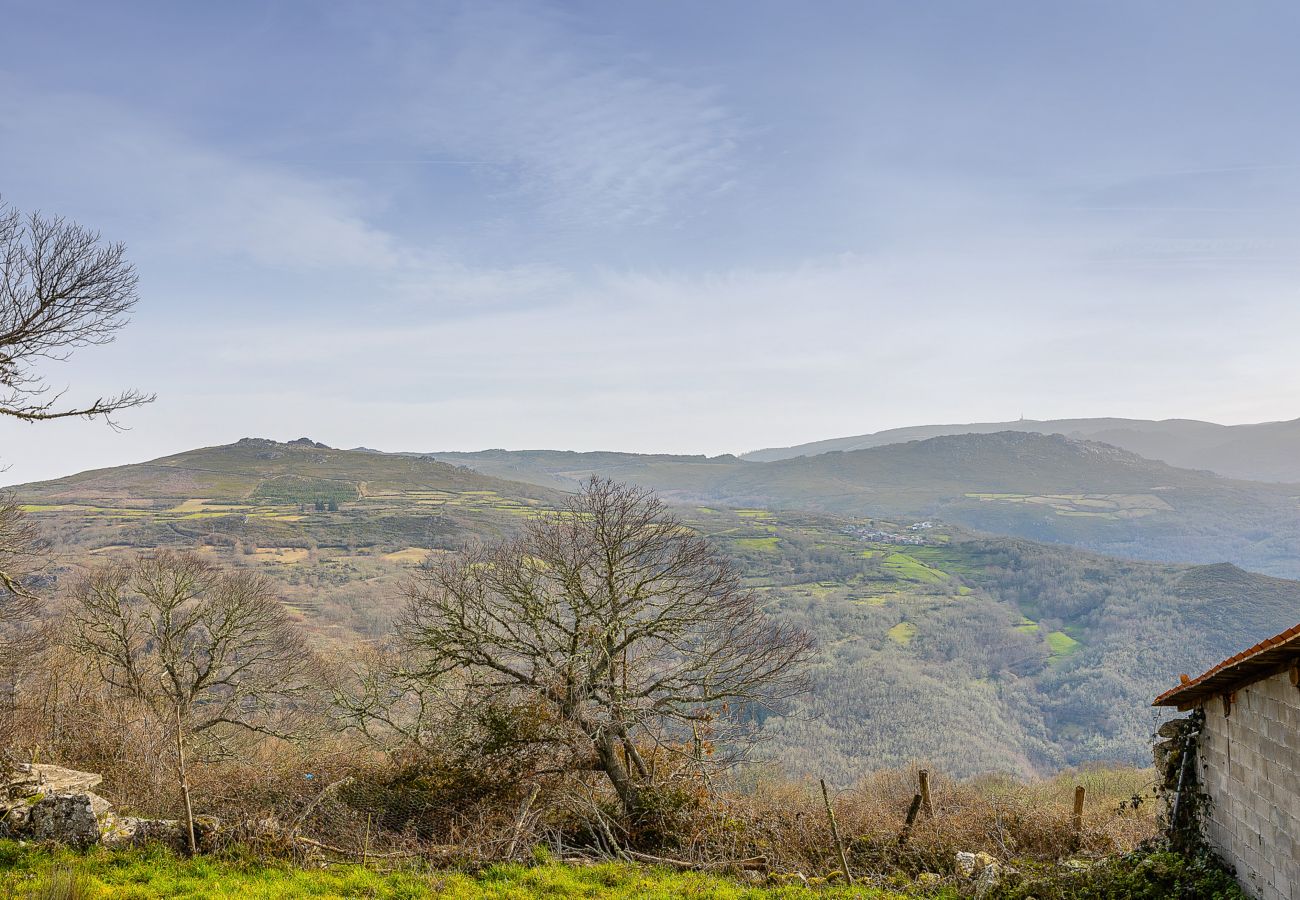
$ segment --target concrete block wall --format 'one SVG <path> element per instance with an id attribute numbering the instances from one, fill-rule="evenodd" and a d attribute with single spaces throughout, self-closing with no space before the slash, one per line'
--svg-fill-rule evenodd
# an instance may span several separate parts
<path id="1" fill-rule="evenodd" d="M 1285 672 L 1237 690 L 1230 715 L 1225 717 L 1220 699 L 1207 702 L 1199 755 L 1201 785 L 1212 801 L 1203 822 L 1205 835 L 1235 871 L 1244 889 L 1259 900 L 1300 900 L 1300 693 Z"/>

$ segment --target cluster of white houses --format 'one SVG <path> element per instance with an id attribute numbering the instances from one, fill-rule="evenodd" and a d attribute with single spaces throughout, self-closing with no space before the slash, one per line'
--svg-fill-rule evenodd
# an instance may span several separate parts
<path id="1" fill-rule="evenodd" d="M 1184 675 L 1182 683 L 1156 698 L 1155 705 L 1204 711 L 1196 761 L 1199 790 L 1210 799 L 1201 819 L 1202 834 L 1233 868 L 1245 891 L 1262 900 L 1300 900 L 1300 629 L 1299 625 L 1221 662 L 1194 680 Z"/>

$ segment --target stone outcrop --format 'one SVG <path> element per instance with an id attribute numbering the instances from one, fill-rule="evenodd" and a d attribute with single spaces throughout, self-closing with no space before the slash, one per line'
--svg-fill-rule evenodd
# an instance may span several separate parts
<path id="1" fill-rule="evenodd" d="M 44 764 L 19 764 L 12 769 L 0 772 L 0 837 L 38 841 L 46 841 L 82 847 L 100 843 L 117 846 L 150 842 L 181 843 L 182 830 L 175 820 L 144 819 L 117 815 L 108 801 L 94 792 L 103 779 L 100 775 Z"/>
<path id="2" fill-rule="evenodd" d="M 51 841 L 78 846 L 88 846 L 99 842 L 101 838 L 100 815 L 108 812 L 109 803 L 91 792 L 48 794 L 31 806 L 26 821 L 23 836 L 37 841 Z"/>
<path id="3" fill-rule="evenodd" d="M 88 792 L 99 786 L 103 776 L 49 765 L 18 764 L 7 777 L 0 776 L 3 792 L 0 796 L 0 802 L 40 794 L 54 794 Z"/>

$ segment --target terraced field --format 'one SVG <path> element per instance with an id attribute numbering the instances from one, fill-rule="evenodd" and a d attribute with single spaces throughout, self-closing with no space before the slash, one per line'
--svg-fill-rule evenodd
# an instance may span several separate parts
<path id="1" fill-rule="evenodd" d="M 1118 520 L 1138 518 L 1173 509 L 1168 502 L 1154 494 L 1062 494 L 1038 495 L 1003 493 L 966 493 L 967 498 L 988 502 L 1014 504 L 1040 505 L 1050 509 L 1060 516 L 1087 517 Z"/>

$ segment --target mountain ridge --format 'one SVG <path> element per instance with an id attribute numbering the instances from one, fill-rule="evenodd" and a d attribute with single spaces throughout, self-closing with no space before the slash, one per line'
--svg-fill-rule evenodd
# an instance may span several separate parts
<path id="1" fill-rule="evenodd" d="M 745 459 L 761 463 L 840 450 L 856 450 L 939 436 L 1010 431 L 1036 432 L 1104 442 L 1183 468 L 1205 469 L 1233 478 L 1263 481 L 1300 482 L 1300 419 L 1232 425 L 1182 418 L 1154 420 L 1106 417 L 909 426 L 852 436 L 819 440 L 783 447 L 770 447 L 739 454 Z"/>
<path id="2" fill-rule="evenodd" d="M 792 710 L 767 724 L 770 752 L 805 774 L 850 779 L 869 765 L 904 765 L 922 758 L 958 774 L 991 771 L 1045 772 L 1091 760 L 1142 759 L 1151 727 L 1147 703 L 1181 671 L 1195 670 L 1288 625 L 1300 603 L 1300 583 L 1228 566 L 1139 562 L 1017 536 L 974 533 L 952 522 L 684 502 L 708 482 L 679 489 L 676 515 L 713 541 L 772 612 L 814 632 L 825 649 L 812 674 L 816 690 Z M 326 449 L 311 443 L 249 439 L 16 488 L 19 501 L 57 545 L 52 589 L 98 561 L 163 547 L 192 549 L 229 566 L 264 573 L 313 640 L 335 652 L 389 634 L 405 578 L 425 557 L 510 533 L 563 499 L 562 493 L 418 456 Z M 960 486 L 959 459 L 976 472 L 1001 459 L 1000 478 L 1059 485 L 1072 466 L 1091 464 L 1102 475 L 1223 486 L 1224 479 L 1170 468 L 1116 448 L 1044 436 L 1012 434 L 1001 437 L 960 437 L 775 464 L 610 454 L 596 457 L 646 481 L 712 474 L 803 476 L 808 466 L 854 480 L 853 467 L 895 458 L 876 475 L 879 482 L 942 469 Z M 592 456 L 552 453 L 520 458 L 498 450 L 489 456 L 499 467 L 547 464 L 562 475 L 535 473 L 571 488 Z M 804 486 L 824 506 L 837 506 L 825 480 Z M 756 485 L 742 481 L 731 493 L 753 493 Z"/>
<path id="3" fill-rule="evenodd" d="M 492 475 L 570 490 L 587 474 L 602 474 L 654 489 L 673 502 L 804 510 L 854 517 L 937 517 L 978 530 L 1050 542 L 1060 542 L 1115 555 L 1170 562 L 1210 563 L 1228 561 L 1272 575 L 1300 576 L 1300 486 L 1228 478 L 1211 471 L 1181 468 L 1108 444 L 1037 432 L 1006 431 L 983 434 L 943 435 L 927 439 L 762 462 L 731 457 L 689 458 L 607 453 L 563 454 L 552 451 L 492 451 L 488 453 L 434 453 L 435 457 Z"/>

